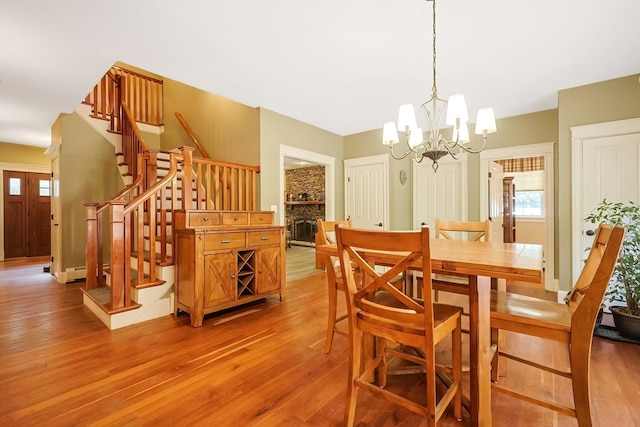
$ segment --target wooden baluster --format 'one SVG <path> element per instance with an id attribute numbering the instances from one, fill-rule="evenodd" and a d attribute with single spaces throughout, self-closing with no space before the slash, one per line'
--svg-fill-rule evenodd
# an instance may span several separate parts
<path id="1" fill-rule="evenodd" d="M 125 275 L 129 265 L 125 261 L 125 254 L 130 251 L 126 243 L 125 238 L 127 233 L 124 214 L 125 201 L 115 200 L 110 202 L 111 231 L 110 236 L 111 240 L 110 245 L 111 249 L 110 258 L 111 290 L 111 309 L 117 309 L 125 307 Z"/>
<path id="2" fill-rule="evenodd" d="M 97 239 L 98 234 L 97 231 L 97 203 L 85 203 L 86 239 L 85 253 L 87 274 L 86 275 L 86 289 L 92 289 L 97 288 L 97 252 L 98 254 Z"/>
<path id="3" fill-rule="evenodd" d="M 183 146 L 178 148 L 183 155 L 182 184 L 182 209 L 189 209 L 192 207 L 193 189 L 193 175 L 192 154 L 195 149 L 192 147 Z"/>

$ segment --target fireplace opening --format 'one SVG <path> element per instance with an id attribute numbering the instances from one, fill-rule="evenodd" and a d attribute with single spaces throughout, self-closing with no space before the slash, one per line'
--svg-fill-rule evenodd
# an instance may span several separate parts
<path id="1" fill-rule="evenodd" d="M 315 243 L 315 234 L 317 230 L 317 222 L 315 219 L 303 218 L 299 218 L 294 221 L 293 240 L 296 242 Z"/>

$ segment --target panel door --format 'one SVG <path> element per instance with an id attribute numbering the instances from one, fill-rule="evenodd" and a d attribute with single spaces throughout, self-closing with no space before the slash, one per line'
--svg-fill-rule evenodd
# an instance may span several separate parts
<path id="1" fill-rule="evenodd" d="M 503 188 L 504 183 L 503 182 L 504 175 L 502 166 L 496 162 L 491 161 L 489 165 L 489 175 L 488 179 L 489 193 L 489 218 L 491 222 L 491 241 L 496 242 L 503 242 L 504 235 L 503 224 L 504 220 L 503 213 L 504 206 L 503 195 L 504 195 Z"/>
<path id="2" fill-rule="evenodd" d="M 281 251 L 279 246 L 275 246 L 271 247 L 262 247 L 256 251 L 257 257 L 257 284 L 258 294 L 280 289 L 281 285 L 280 281 L 281 273 L 281 260 L 280 253 Z"/>
<path id="3" fill-rule="evenodd" d="M 45 256 L 50 254 L 51 250 L 51 230 L 50 217 L 51 213 L 50 180 L 50 175 L 46 174 L 32 173 L 27 174 L 27 189 L 28 193 L 27 198 L 28 213 L 27 218 L 28 223 L 27 227 L 28 233 L 27 241 L 28 245 L 28 256 Z"/>
<path id="4" fill-rule="evenodd" d="M 414 163 L 414 179 L 413 196 L 414 202 L 413 227 L 417 230 L 424 225 L 429 225 L 433 237 L 436 219 L 449 220 L 466 220 L 466 185 L 464 181 L 466 177 L 466 161 L 452 161 L 442 160 L 435 173 L 430 162 Z"/>
<path id="5" fill-rule="evenodd" d="M 348 166 L 346 168 L 345 174 L 347 178 L 346 199 L 346 210 L 347 216 L 351 218 L 353 227 L 355 228 L 374 229 L 388 229 L 388 220 L 385 216 L 385 199 L 386 195 L 384 183 L 385 177 L 385 167 L 383 163 L 379 162 L 375 162 L 370 164 L 364 164 Z"/>
<path id="6" fill-rule="evenodd" d="M 236 251 L 229 251 L 206 255 L 204 257 L 204 265 L 205 271 L 204 282 L 204 302 L 205 308 L 234 301 L 236 298 Z"/>
<path id="7" fill-rule="evenodd" d="M 610 202 L 640 202 L 640 175 L 638 171 L 640 164 L 640 134 L 631 134 L 590 139 L 585 140 L 583 144 L 582 189 L 582 212 L 580 218 L 583 218 L 590 213 L 599 202 L 606 198 Z M 583 221 L 582 234 L 582 247 L 587 249 L 591 246 L 593 237 L 586 232 L 595 229 L 596 225 Z M 574 274 L 581 271 L 581 266 L 577 264 L 574 268 Z"/>

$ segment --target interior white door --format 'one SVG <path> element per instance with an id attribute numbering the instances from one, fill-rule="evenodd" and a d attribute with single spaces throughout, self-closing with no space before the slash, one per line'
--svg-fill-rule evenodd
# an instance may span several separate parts
<path id="1" fill-rule="evenodd" d="M 629 134 L 588 139 L 583 141 L 582 190 L 582 201 L 580 218 L 583 218 L 590 213 L 599 202 L 605 199 L 610 202 L 640 202 L 640 175 L 638 171 L 640 164 L 640 133 Z M 582 248 L 590 248 L 594 236 L 591 232 L 597 225 L 582 221 Z M 574 266 L 574 274 L 581 271 L 581 263 Z M 583 252 L 582 260 L 587 252 Z"/>
<path id="2" fill-rule="evenodd" d="M 345 160 L 345 201 L 346 217 L 351 219 L 354 228 L 374 229 L 387 230 L 388 226 L 388 179 L 388 156 L 372 156 L 364 158 Z"/>
<path id="3" fill-rule="evenodd" d="M 437 172 L 434 171 L 430 162 L 413 163 L 413 198 L 414 202 L 413 221 L 413 227 L 416 231 L 424 225 L 430 226 L 432 236 L 435 229 L 435 219 L 454 220 L 467 220 L 466 196 L 467 192 L 466 177 L 466 157 L 457 161 L 450 158 L 439 161 Z"/>
<path id="4" fill-rule="evenodd" d="M 491 222 L 491 242 L 503 242 L 504 240 L 503 224 L 504 220 L 503 213 L 504 208 L 503 197 L 503 181 L 504 175 L 502 166 L 496 162 L 492 161 L 489 165 L 489 174 L 488 178 L 489 196 L 488 204 L 489 208 L 488 217 Z"/>

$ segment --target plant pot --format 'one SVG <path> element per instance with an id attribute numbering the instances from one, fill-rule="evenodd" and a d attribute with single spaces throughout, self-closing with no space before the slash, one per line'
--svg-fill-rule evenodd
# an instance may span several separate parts
<path id="1" fill-rule="evenodd" d="M 594 327 L 594 330 L 598 328 L 601 324 L 603 317 L 605 305 L 603 303 L 600 307 L 600 308 L 597 315 Z"/>
<path id="2" fill-rule="evenodd" d="M 621 336 L 633 340 L 640 341 L 640 317 L 629 314 L 619 310 L 626 307 L 610 307 L 612 313 L 615 326 Z"/>

